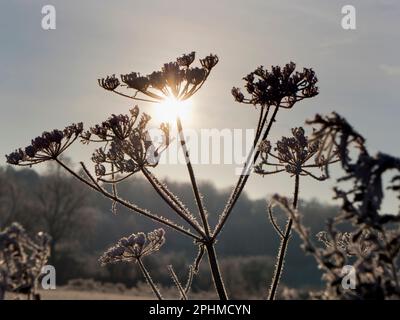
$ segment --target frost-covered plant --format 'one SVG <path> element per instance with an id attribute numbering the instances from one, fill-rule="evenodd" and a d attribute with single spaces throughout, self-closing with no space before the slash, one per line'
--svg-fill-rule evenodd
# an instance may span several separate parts
<path id="1" fill-rule="evenodd" d="M 164 64 L 160 71 L 155 71 L 147 75 L 142 75 L 138 72 L 132 72 L 128 74 L 122 74 L 119 79 L 113 75 L 98 80 L 99 85 L 105 89 L 126 97 L 141 101 L 152 102 L 159 102 L 168 98 L 181 101 L 189 98 L 195 94 L 202 86 L 219 60 L 217 56 L 212 54 L 200 60 L 201 67 L 191 67 L 195 59 L 195 51 L 178 57 L 175 61 Z M 116 89 L 123 87 L 128 90 L 134 90 L 134 95 L 128 95 Z"/>
<path id="2" fill-rule="evenodd" d="M 148 270 L 143 263 L 143 258 L 156 252 L 162 247 L 165 242 L 165 231 L 161 228 L 160 228 L 146 234 L 142 232 L 136 234 L 132 234 L 127 237 L 121 238 L 116 244 L 105 251 L 99 259 L 100 263 L 104 266 L 108 264 L 112 264 L 120 262 L 133 262 L 137 263 L 147 283 L 148 283 L 157 299 L 162 300 L 163 298 L 159 289 L 153 280 Z M 172 279 L 179 291 L 182 299 L 187 299 L 187 295 L 190 288 L 196 266 L 192 264 L 189 268 L 189 274 L 187 284 L 183 287 L 174 271 L 173 267 L 171 265 L 167 267 Z"/>
<path id="3" fill-rule="evenodd" d="M 283 172 L 289 173 L 291 177 L 295 177 L 294 190 L 292 205 L 295 209 L 297 208 L 300 189 L 300 177 L 308 176 L 318 181 L 323 181 L 329 177 L 324 174 L 318 176 L 311 172 L 314 169 L 319 169 L 328 173 L 327 167 L 332 163 L 338 161 L 337 156 L 337 152 L 332 152 L 326 157 L 320 155 L 322 139 L 313 139 L 312 141 L 306 136 L 303 127 L 292 128 L 292 137 L 284 137 L 276 143 L 276 147 L 272 148 L 270 141 L 266 140 L 262 141 L 259 146 L 259 150 L 261 155 L 261 160 L 255 167 L 255 172 L 263 176 Z M 274 299 L 277 291 L 279 282 L 283 269 L 284 260 L 290 238 L 293 220 L 289 218 L 284 230 L 279 227 L 274 216 L 271 205 L 269 207 L 269 217 L 272 224 L 277 232 L 281 240 L 280 248 L 278 254 L 274 275 L 268 297 L 271 301 Z"/>
<path id="4" fill-rule="evenodd" d="M 146 128 L 151 117 L 143 113 L 139 118 L 139 110 L 136 106 L 128 115 L 113 115 L 104 122 L 85 131 L 82 125 L 76 125 L 65 131 L 54 130 L 50 133 L 45 133 L 24 150 L 20 149 L 7 156 L 7 162 L 14 165 L 30 165 L 49 160 L 53 160 L 83 183 L 111 200 L 115 213 L 117 204 L 145 216 L 192 239 L 194 244 L 198 247 L 198 254 L 194 263 L 189 269 L 189 279 L 185 288 L 180 284 L 172 268 L 168 269 L 181 294 L 181 298 L 185 298 L 192 279 L 198 268 L 204 254 L 208 255 L 209 264 L 216 291 L 220 299 L 228 300 L 215 249 L 215 244 L 247 182 L 252 165 L 256 162 L 261 152 L 258 148 L 259 143 L 267 139 L 279 110 L 292 108 L 296 103 L 304 99 L 313 97 L 318 94 L 317 79 L 312 69 L 295 72 L 296 65 L 292 61 L 284 67 L 274 66 L 270 70 L 260 67 L 245 77 L 247 91 L 251 97 L 246 98 L 238 88 L 232 88 L 232 94 L 237 102 L 254 105 L 259 111 L 259 118 L 252 150 L 248 156 L 240 177 L 214 227 L 210 226 L 208 214 L 198 187 L 186 142 L 181 119 L 177 116 L 176 125 L 198 212 L 193 214 L 166 185 L 158 180 L 151 170 L 157 165 L 160 155 L 170 143 L 169 133 L 170 125 L 163 124 L 160 128 L 164 137 L 164 142 L 156 146 L 150 138 Z M 195 52 L 190 52 L 165 65 L 159 70 L 146 75 L 135 72 L 124 74 L 118 78 L 114 75 L 99 79 L 98 83 L 103 89 L 133 100 L 155 103 L 159 103 L 166 100 L 181 101 L 189 99 L 202 87 L 219 60 L 217 56 L 212 54 L 200 60 L 200 67 L 191 67 L 195 60 Z M 167 218 L 140 207 L 122 198 L 117 191 L 117 184 L 135 174 L 143 174 L 158 194 L 175 213 L 177 220 Z M 93 152 L 94 174 L 81 162 L 85 176 L 81 176 L 66 164 L 59 156 L 76 140 L 79 135 L 83 143 L 98 143 L 102 145 Z M 122 252 L 121 246 L 117 248 L 113 253 Z M 111 184 L 111 191 L 106 186 Z M 126 259 L 125 255 L 118 258 Z"/>
<path id="5" fill-rule="evenodd" d="M 228 200 L 224 209 L 219 218 L 219 221 L 214 232 L 215 236 L 219 234 L 228 219 L 248 180 L 253 165 L 257 160 L 261 152 L 258 148 L 259 144 L 267 139 L 273 125 L 276 121 L 278 112 L 281 108 L 290 109 L 299 101 L 316 96 L 319 92 L 317 85 L 318 80 L 313 69 L 304 68 L 302 72 L 296 71 L 296 63 L 290 62 L 282 68 L 279 66 L 271 66 L 270 70 L 265 69 L 262 65 L 242 79 L 246 82 L 245 87 L 250 97 L 246 97 L 239 88 L 233 87 L 231 92 L 236 102 L 252 105 L 259 110 L 259 116 L 256 128 L 256 133 L 253 144 L 254 148 L 249 154 L 240 176 Z"/>
<path id="6" fill-rule="evenodd" d="M 241 90 L 235 87 L 231 90 L 233 95 L 238 102 L 269 107 L 274 106 L 282 108 L 292 108 L 296 102 L 315 96 L 319 93 L 316 83 L 318 82 L 315 72 L 311 69 L 304 68 L 302 72 L 295 71 L 297 65 L 291 61 L 282 68 L 279 66 L 272 66 L 270 70 L 265 69 L 262 65 L 242 79 L 246 81 L 245 87 L 250 96 L 245 97 Z"/>
<path id="7" fill-rule="evenodd" d="M 121 238 L 115 245 L 106 250 L 99 260 L 102 265 L 120 262 L 137 262 L 143 275 L 150 286 L 153 292 L 159 300 L 163 300 L 161 294 L 151 277 L 150 274 L 142 262 L 142 258 L 159 250 L 165 241 L 165 231 L 162 229 L 157 229 L 147 234 L 147 235 L 141 232 L 136 234 L 131 234 L 130 236 Z"/>
<path id="8" fill-rule="evenodd" d="M 325 117 L 318 115 L 308 123 L 318 127 L 314 134 L 314 139 L 323 139 L 323 149 L 328 151 L 336 149 L 341 156 L 341 162 L 345 175 L 338 180 L 337 186 L 334 190 L 336 198 L 341 201 L 341 209 L 339 213 L 334 219 L 328 220 L 326 231 L 322 231 L 317 234 L 317 239 L 323 243 L 324 247 L 319 246 L 314 243 L 309 231 L 303 223 L 301 215 L 290 203 L 287 198 L 276 195 L 274 199 L 288 214 L 293 221 L 294 227 L 302 240 L 304 250 L 313 256 L 322 270 L 326 286 L 324 291 L 314 294 L 315 297 L 326 299 L 400 299 L 399 271 L 400 233 L 399 223 L 400 219 L 399 212 L 391 213 L 383 212 L 382 205 L 386 190 L 400 191 L 396 184 L 400 171 L 400 159 L 386 154 L 380 153 L 371 156 L 365 146 L 365 139 L 342 117 L 335 113 Z M 342 285 L 343 275 L 343 268 L 346 264 L 355 267 L 355 286 L 352 291 Z M 395 173 L 391 184 L 385 189 L 383 175 L 389 172 Z M 340 231 L 343 227 L 352 229 L 345 232 Z M 351 186 L 345 189 L 344 181 Z"/>
<path id="9" fill-rule="evenodd" d="M 63 130 L 58 130 L 56 129 L 50 132 L 45 132 L 40 136 L 33 139 L 30 145 L 28 145 L 23 151 L 21 148 L 6 156 L 7 163 L 20 166 L 29 166 L 50 160 L 55 160 L 77 139 L 82 132 L 83 128 L 83 123 L 73 124 L 67 127 Z"/>
<path id="10" fill-rule="evenodd" d="M 29 236 L 24 228 L 19 223 L 14 223 L 0 232 L 0 300 L 4 299 L 4 295 L 6 291 L 18 294 L 26 294 L 29 298 L 40 299 L 40 295 L 37 292 L 37 283 L 41 273 L 42 267 L 46 264 L 50 254 L 50 237 L 45 233 L 39 232 L 34 239 Z"/>

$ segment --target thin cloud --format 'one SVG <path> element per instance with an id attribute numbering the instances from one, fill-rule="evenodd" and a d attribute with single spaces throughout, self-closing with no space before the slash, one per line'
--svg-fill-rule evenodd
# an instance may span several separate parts
<path id="1" fill-rule="evenodd" d="M 400 76 L 400 67 L 399 65 L 393 66 L 395 65 L 391 65 L 383 64 L 379 66 L 380 70 L 384 72 L 387 76 Z"/>
<path id="2" fill-rule="evenodd" d="M 325 49 L 326 48 L 332 48 L 344 46 L 353 44 L 354 42 L 354 38 L 338 38 L 336 39 L 328 40 L 320 44 L 320 47 Z"/>

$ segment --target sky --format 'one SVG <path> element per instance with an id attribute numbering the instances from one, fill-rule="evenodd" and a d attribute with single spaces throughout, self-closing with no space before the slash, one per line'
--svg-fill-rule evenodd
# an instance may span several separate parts
<path id="1" fill-rule="evenodd" d="M 254 128 L 258 114 L 253 107 L 236 103 L 229 92 L 233 86 L 244 86 L 241 78 L 259 66 L 282 65 L 290 61 L 296 62 L 299 68 L 313 67 L 319 79 L 320 93 L 317 97 L 300 102 L 291 110 L 281 111 L 271 133 L 272 142 L 289 133 L 291 128 L 302 125 L 316 113 L 327 114 L 333 111 L 343 114 L 367 139 L 371 152 L 381 151 L 400 156 L 398 139 L 400 135 L 398 93 L 400 86 L 400 35 L 399 31 L 400 2 L 396 0 L 359 0 L 347 1 L 295 0 L 261 0 L 179 1 L 175 0 L 130 1 L 76 0 L 52 1 L 0 0 L 0 133 L 0 154 L 6 154 L 27 143 L 43 131 L 63 127 L 73 122 L 83 121 L 88 126 L 101 122 L 113 113 L 125 113 L 133 106 L 132 102 L 102 90 L 97 84 L 97 79 L 106 75 L 138 71 L 147 74 L 186 52 L 196 51 L 199 58 L 211 53 L 218 54 L 220 61 L 202 89 L 193 97 L 190 120 L 184 126 L 189 130 L 212 129 L 239 129 Z M 293 181 L 287 174 L 271 177 L 251 176 L 246 190 L 251 198 L 260 198 L 272 193 L 291 194 Z M 198 179 L 212 181 L 218 188 L 227 188 L 236 182 L 235 165 L 194 165 Z M 300 196 L 307 199 L 315 197 L 328 202 L 332 197 L 333 181 L 321 182 L 303 178 Z M 161 177 L 181 181 L 188 181 L 185 166 L 162 164 L 154 171 Z M 341 25 L 341 8 L 349 3 L 356 8 L 357 30 L 344 30 Z M 52 4 L 56 10 L 56 30 L 41 29 L 42 6 Z M 82 160 L 90 161 L 90 152 L 79 147 L 70 149 L 67 155 L 77 163 Z M 145 103 L 138 103 L 142 111 L 152 113 L 152 107 Z M 4 157 L 0 165 L 6 164 Z"/>

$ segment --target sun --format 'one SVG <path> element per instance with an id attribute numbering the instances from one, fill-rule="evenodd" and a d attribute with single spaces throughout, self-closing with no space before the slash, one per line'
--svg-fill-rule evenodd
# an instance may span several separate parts
<path id="1" fill-rule="evenodd" d="M 171 98 L 167 98 L 162 102 L 154 105 L 155 111 L 154 109 L 155 118 L 161 122 L 167 122 L 173 124 L 178 116 L 182 119 L 181 120 L 187 123 L 190 119 L 192 103 L 189 100 L 181 101 Z"/>

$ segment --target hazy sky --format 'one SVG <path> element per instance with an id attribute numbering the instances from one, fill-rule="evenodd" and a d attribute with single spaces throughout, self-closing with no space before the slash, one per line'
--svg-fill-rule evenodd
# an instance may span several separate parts
<path id="1" fill-rule="evenodd" d="M 107 92 L 98 87 L 96 79 L 109 74 L 137 71 L 147 74 L 185 52 L 197 51 L 199 58 L 211 52 L 219 55 L 220 62 L 205 85 L 193 99 L 191 128 L 252 128 L 257 120 L 257 112 L 251 107 L 235 103 L 230 93 L 231 86 L 243 86 L 242 77 L 260 65 L 268 66 L 295 61 L 299 67 L 314 67 L 319 79 L 320 95 L 314 99 L 301 102 L 291 111 L 282 110 L 271 136 L 273 140 L 287 134 L 292 126 L 298 126 L 318 112 L 325 114 L 335 110 L 348 118 L 367 139 L 371 151 L 381 150 L 400 156 L 398 140 L 400 135 L 398 94 L 400 86 L 400 35 L 399 31 L 400 1 L 394 0 L 324 1 L 318 0 L 286 1 L 280 0 L 160 1 L 107 1 L 97 0 L 75 1 L 52 1 L 0 0 L 0 103 L 1 109 L 0 128 L 1 132 L 0 153 L 5 154 L 27 143 L 44 130 L 61 128 L 72 122 L 83 121 L 87 126 L 102 121 L 112 113 L 126 113 L 132 102 Z M 286 175 L 264 178 L 252 177 L 246 189 L 252 197 L 261 197 L 274 192 L 291 193 L 291 179 Z M 200 165 L 194 167 L 199 178 L 212 180 L 218 187 L 226 187 L 236 182 L 233 166 Z M 331 182 L 319 183 L 303 180 L 302 196 L 308 198 L 315 196 L 328 201 L 331 197 Z M 47 4 L 55 5 L 57 15 L 57 30 L 45 31 L 41 28 L 41 7 Z M 357 30 L 344 30 L 341 26 L 341 7 L 347 4 L 353 4 L 357 11 Z M 186 179 L 184 166 L 163 165 L 156 170 L 161 176 L 181 180 Z M 69 152 L 75 161 L 84 160 L 87 155 L 78 148 Z M 142 111 L 151 110 L 146 104 L 140 104 Z"/>

